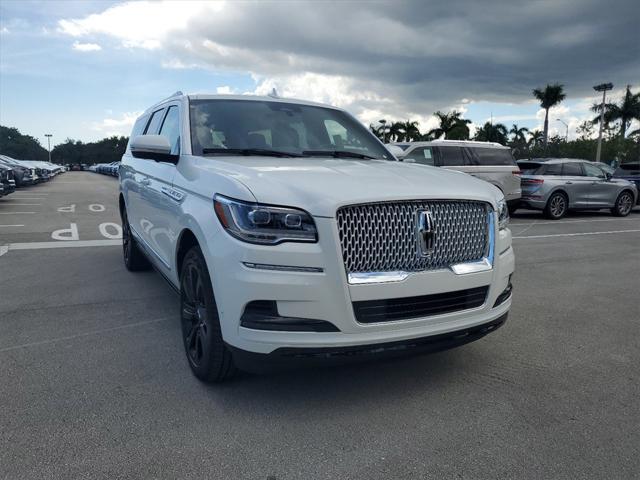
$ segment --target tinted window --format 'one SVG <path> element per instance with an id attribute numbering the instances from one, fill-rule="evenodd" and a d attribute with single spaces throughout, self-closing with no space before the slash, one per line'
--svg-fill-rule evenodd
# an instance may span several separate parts
<path id="1" fill-rule="evenodd" d="M 634 162 L 632 163 L 620 164 L 616 171 L 616 175 L 640 175 L 640 163 Z"/>
<path id="2" fill-rule="evenodd" d="M 409 158 L 414 159 L 416 163 L 434 166 L 434 159 L 433 152 L 431 147 L 417 147 L 406 155 L 405 159 Z"/>
<path id="3" fill-rule="evenodd" d="M 515 165 L 515 161 L 511 153 L 508 149 L 482 148 L 470 148 L 473 154 L 473 163 L 477 165 L 485 165 L 489 166 L 502 165 Z"/>
<path id="4" fill-rule="evenodd" d="M 596 166 L 589 164 L 583 164 L 583 168 L 585 169 L 586 175 L 586 176 L 593 177 L 600 177 L 604 176 L 604 172 L 599 168 Z"/>
<path id="5" fill-rule="evenodd" d="M 190 104 L 191 137 L 193 153 L 202 156 L 204 149 L 236 149 L 259 148 L 317 157 L 328 156 L 337 151 L 342 151 L 386 159 L 392 158 L 373 135 L 358 121 L 344 112 L 336 109 L 280 102 L 235 100 L 192 100 Z M 207 152 L 212 155 L 225 152 Z M 317 153 L 308 154 L 304 151 L 313 151 Z M 322 155 L 318 151 L 327 153 Z"/>
<path id="6" fill-rule="evenodd" d="M 549 164 L 545 166 L 544 167 L 544 175 L 557 176 L 559 176 L 563 174 L 562 164 L 560 163 L 552 163 L 554 164 Z"/>
<path id="7" fill-rule="evenodd" d="M 164 109 L 156 111 L 152 114 L 151 120 L 148 126 L 145 131 L 145 134 L 151 134 L 149 135 L 157 134 L 161 123 L 163 118 Z"/>
<path id="8" fill-rule="evenodd" d="M 465 164 L 463 155 L 462 148 L 458 147 L 439 147 L 440 154 L 441 158 L 441 166 L 461 166 Z"/>
<path id="9" fill-rule="evenodd" d="M 179 110 L 177 106 L 171 106 L 168 110 L 160 131 L 160 135 L 164 136 L 169 142 L 172 149 L 171 154 L 179 154 L 180 150 L 179 146 L 180 140 L 179 115 Z"/>
<path id="10" fill-rule="evenodd" d="M 579 163 L 573 162 L 563 163 L 563 175 L 566 176 L 584 176 L 584 174 L 581 167 Z"/>
<path id="11" fill-rule="evenodd" d="M 544 167 L 540 163 L 534 162 L 519 162 L 517 163 L 523 175 L 530 175 L 539 174 L 544 171 Z"/>

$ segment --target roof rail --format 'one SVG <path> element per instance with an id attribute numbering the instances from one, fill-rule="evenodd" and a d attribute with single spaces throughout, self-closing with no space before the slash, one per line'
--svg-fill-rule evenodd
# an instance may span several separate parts
<path id="1" fill-rule="evenodd" d="M 179 90 L 177 91 L 168 97 L 167 97 L 163 99 L 159 102 L 157 103 L 160 103 L 170 99 L 174 97 L 183 95 L 183 92 Z"/>

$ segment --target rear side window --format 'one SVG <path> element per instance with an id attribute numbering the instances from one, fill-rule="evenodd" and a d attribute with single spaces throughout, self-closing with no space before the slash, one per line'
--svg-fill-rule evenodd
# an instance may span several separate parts
<path id="1" fill-rule="evenodd" d="M 439 147 L 441 162 L 441 166 L 463 166 L 465 163 L 462 148 L 456 147 L 450 146 L 452 147 Z"/>
<path id="2" fill-rule="evenodd" d="M 562 172 L 563 176 L 584 176 L 581 166 L 579 163 L 569 162 L 568 163 L 564 163 L 563 166 Z"/>
<path id="3" fill-rule="evenodd" d="M 512 166 L 516 164 L 511 152 L 507 149 L 485 148 L 469 148 L 472 152 L 472 160 L 475 165 L 493 166 L 502 165 L 508 165 Z"/>
<path id="4" fill-rule="evenodd" d="M 163 119 L 164 108 L 153 113 L 151 120 L 148 126 L 145 131 L 145 134 L 153 135 L 158 133 L 160 125 Z"/>
<path id="5" fill-rule="evenodd" d="M 549 164 L 544 167 L 544 175 L 555 176 L 559 176 L 563 175 L 563 165 L 559 163 L 552 163 L 554 164 Z"/>
<path id="6" fill-rule="evenodd" d="M 407 155 L 405 158 L 413 159 L 417 163 L 433 166 L 434 164 L 434 157 L 433 152 L 431 147 L 417 147 L 409 153 Z"/>
<path id="7" fill-rule="evenodd" d="M 179 110 L 177 106 L 172 106 L 168 109 L 160 131 L 160 135 L 164 136 L 169 142 L 172 148 L 171 153 L 175 155 L 180 154 L 180 139 L 179 116 Z"/>

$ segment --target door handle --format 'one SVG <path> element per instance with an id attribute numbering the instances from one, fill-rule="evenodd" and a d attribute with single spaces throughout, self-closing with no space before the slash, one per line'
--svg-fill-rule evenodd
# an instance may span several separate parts
<path id="1" fill-rule="evenodd" d="M 570 185 L 574 183 L 570 181 L 568 181 L 564 183 L 567 185 Z"/>
<path id="2" fill-rule="evenodd" d="M 151 181 L 148 179 L 142 179 L 140 182 L 141 185 L 146 186 L 150 185 Z"/>

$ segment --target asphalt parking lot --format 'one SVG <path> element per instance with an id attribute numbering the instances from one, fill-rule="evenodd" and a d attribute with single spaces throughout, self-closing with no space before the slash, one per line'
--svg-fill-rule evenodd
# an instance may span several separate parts
<path id="1" fill-rule="evenodd" d="M 640 207 L 621 220 L 603 212 L 577 214 L 554 223 L 531 211 L 518 212 L 511 222 L 517 261 L 513 307 L 505 327 L 471 345 L 433 355 L 343 367 L 257 376 L 245 374 L 230 383 L 210 387 L 193 378 L 184 356 L 179 329 L 177 296 L 155 272 L 131 274 L 122 265 L 115 179 L 87 172 L 68 172 L 46 184 L 25 188 L 0 201 L 0 478 L 222 478 L 237 479 L 554 478 L 637 478 L 640 471 Z"/>

